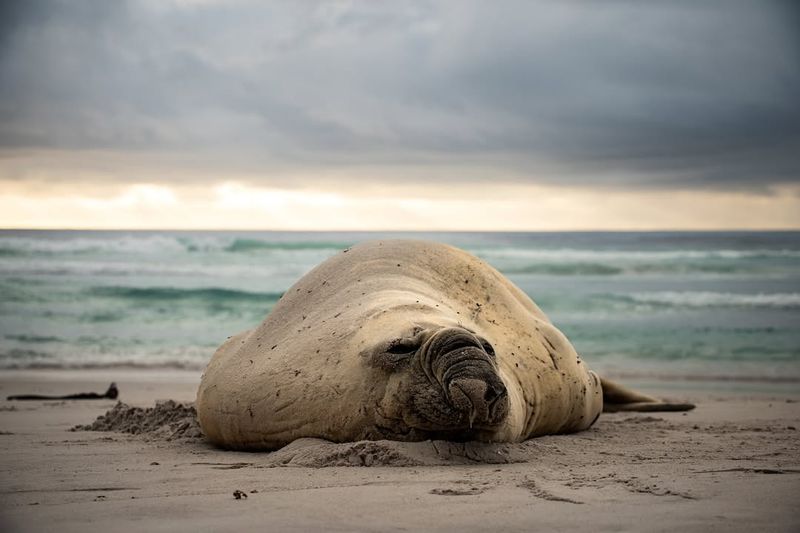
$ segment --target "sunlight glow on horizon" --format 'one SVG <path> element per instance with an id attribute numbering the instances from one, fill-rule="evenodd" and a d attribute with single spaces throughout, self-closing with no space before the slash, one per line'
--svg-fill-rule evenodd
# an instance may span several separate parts
<path id="1" fill-rule="evenodd" d="M 261 187 L 231 180 L 205 186 L 138 183 L 96 189 L 89 186 L 65 188 L 35 188 L 7 181 L 0 183 L 0 227 L 10 229 L 102 229 L 337 230 L 557 231 L 562 230 L 677 230 L 800 229 L 800 187 L 774 188 L 771 194 L 711 191 L 668 191 L 576 188 L 522 184 L 461 184 L 457 188 L 441 185 L 401 185 L 367 189 L 352 183 L 334 189 Z"/>

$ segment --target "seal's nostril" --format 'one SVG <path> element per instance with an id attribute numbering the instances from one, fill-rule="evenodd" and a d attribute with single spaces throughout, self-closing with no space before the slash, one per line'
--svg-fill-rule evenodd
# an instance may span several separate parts
<path id="1" fill-rule="evenodd" d="M 487 404 L 490 404 L 496 396 L 496 394 L 494 390 L 490 387 L 488 387 L 484 395 L 484 399 Z"/>
<path id="2" fill-rule="evenodd" d="M 487 404 L 490 404 L 506 394 L 506 390 L 503 384 L 499 383 L 489 383 L 485 393 L 484 398 Z"/>

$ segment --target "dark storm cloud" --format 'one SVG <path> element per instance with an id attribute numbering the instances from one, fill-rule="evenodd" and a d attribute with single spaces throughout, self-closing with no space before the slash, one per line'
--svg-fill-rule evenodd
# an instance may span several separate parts
<path id="1" fill-rule="evenodd" d="M 623 184 L 647 187 L 755 187 L 797 181 L 800 166 L 800 48 L 797 12 L 789 2 L 430 2 L 362 3 L 256 2 L 35 2 L 19 2 L 2 15 L 0 42 L 0 144 L 8 150 L 28 148 L 93 149 L 151 153 L 201 153 L 208 157 L 302 170 L 339 165 L 434 165 L 452 169 L 452 179 L 459 179 L 459 168 L 478 164 L 495 170 L 488 177 L 581 184 Z"/>

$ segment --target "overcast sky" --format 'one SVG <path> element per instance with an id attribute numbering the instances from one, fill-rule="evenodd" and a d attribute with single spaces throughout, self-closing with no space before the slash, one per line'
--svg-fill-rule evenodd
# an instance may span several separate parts
<path id="1" fill-rule="evenodd" d="M 353 202 L 401 197 L 412 202 L 445 196 L 454 202 L 479 202 L 482 189 L 497 186 L 491 195 L 501 217 L 503 194 L 533 196 L 520 213 L 536 206 L 537 198 L 595 202 L 600 198 L 673 202 L 682 220 L 608 221 L 608 214 L 570 214 L 590 218 L 558 227 L 616 227 L 685 226 L 689 215 L 696 227 L 734 227 L 743 223 L 735 211 L 762 206 L 774 219 L 746 223 L 753 227 L 799 227 L 800 219 L 800 13 L 794 2 L 744 1 L 426 2 L 40 1 L 2 2 L 0 30 L 0 206 L 18 210 L 0 217 L 0 226 L 28 226 L 37 207 L 60 202 L 70 214 L 51 223 L 71 225 L 83 213 L 83 227 L 105 226 L 84 202 L 123 201 L 188 209 L 205 187 L 217 196 L 201 198 L 207 207 L 237 186 L 247 196 L 262 194 L 270 205 L 299 189 L 309 198 L 337 199 L 332 214 L 355 209 Z M 685 203 L 690 194 L 729 204 L 736 210 L 707 221 Z M 521 216 L 514 224 L 486 224 L 486 228 L 551 229 Z M 374 219 L 377 213 L 341 226 L 391 227 Z M 413 227 L 443 227 L 428 217 Z M 275 225 L 275 219 L 261 218 L 254 226 Z"/>

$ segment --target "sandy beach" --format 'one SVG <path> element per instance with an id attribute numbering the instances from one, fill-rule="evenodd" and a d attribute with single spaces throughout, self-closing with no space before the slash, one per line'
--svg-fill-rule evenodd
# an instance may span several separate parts
<path id="1" fill-rule="evenodd" d="M 115 400 L 2 402 L 0 406 L 0 523 L 3 531 L 142 531 L 267 529 L 279 531 L 498 530 L 703 531 L 796 531 L 800 525 L 797 497 L 800 492 L 800 394 L 738 394 L 681 390 L 680 394 L 699 405 L 690 413 L 605 414 L 589 432 L 540 438 L 517 445 L 452 444 L 443 442 L 403 443 L 386 442 L 335 444 L 308 439 L 271 454 L 222 451 L 168 426 L 138 435 L 117 432 L 69 431 L 76 425 L 89 424 L 115 406 Z M 58 394 L 105 389 L 110 381 L 118 382 L 121 401 L 130 406 L 153 407 L 157 400 L 193 401 L 200 374 L 194 371 L 105 369 L 73 371 L 4 371 L 0 377 L 1 396 L 20 393 Z"/>
<path id="2" fill-rule="evenodd" d="M 65 1 L 3 2 L 0 60 L 0 533 L 409 531 L 414 532 L 800 532 L 800 68 L 797 2 L 554 2 L 169 0 Z"/>

